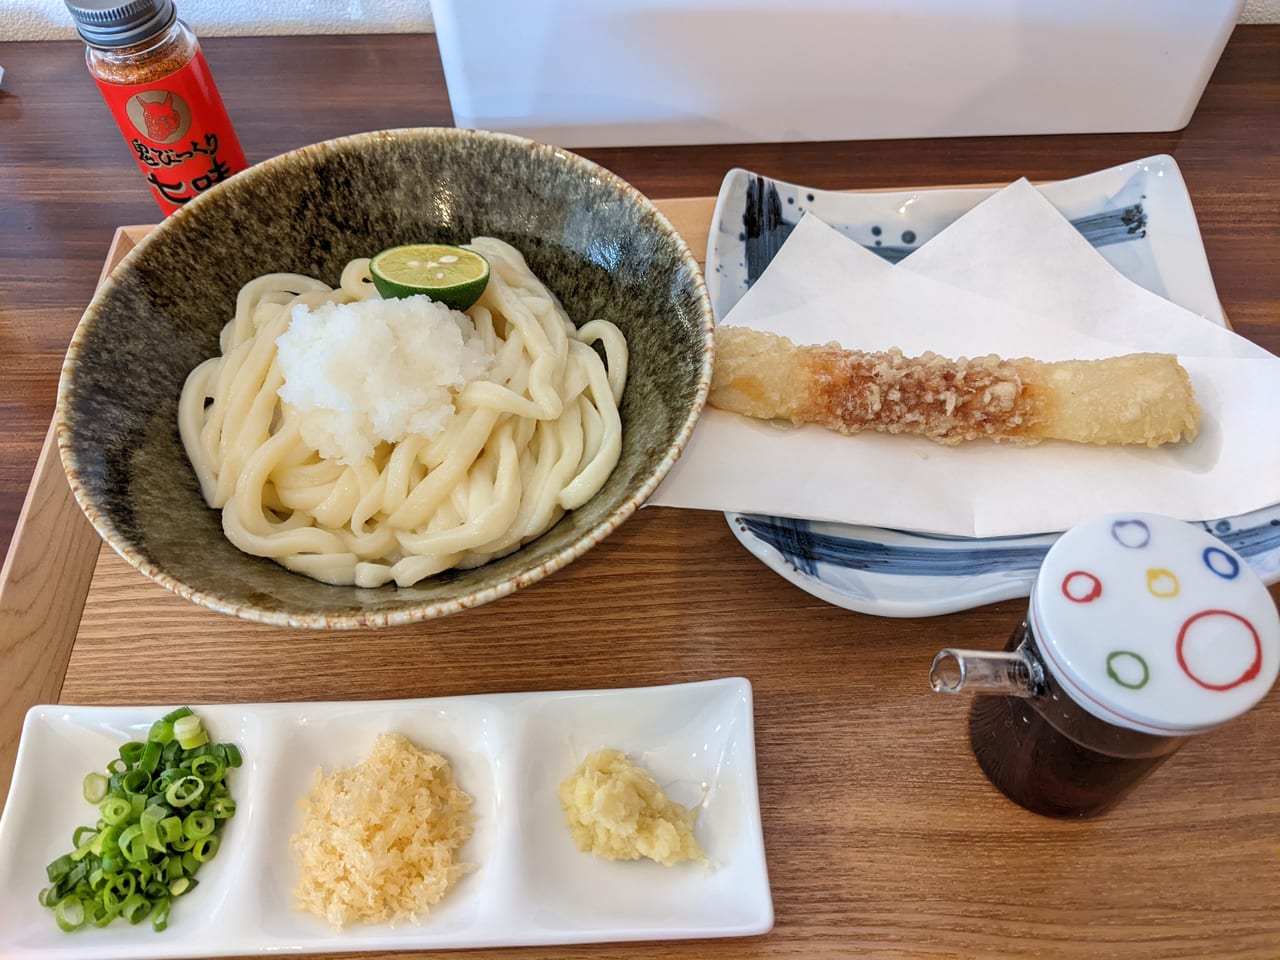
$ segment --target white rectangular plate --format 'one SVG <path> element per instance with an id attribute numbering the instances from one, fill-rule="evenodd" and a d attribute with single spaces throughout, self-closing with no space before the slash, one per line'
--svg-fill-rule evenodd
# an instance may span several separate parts
<path id="1" fill-rule="evenodd" d="M 746 679 L 730 678 L 697 683 L 622 690 L 499 694 L 422 700 L 193 706 L 217 741 L 235 741 L 246 758 L 230 782 L 238 813 L 226 826 L 220 853 L 201 871 L 199 888 L 175 902 L 168 930 L 156 934 L 147 921 L 62 933 L 37 899 L 48 863 L 68 850 L 75 826 L 93 824 L 97 811 L 82 799 L 83 776 L 105 767 L 125 740 L 144 738 L 149 725 L 172 706 L 109 707 L 36 706 L 26 716 L 9 799 L 0 823 L 0 954 L 6 957 L 79 958 L 204 957 L 275 952 L 322 952 L 530 945 L 756 935 L 771 930 L 773 919 L 757 793 L 751 686 Z M 380 732 L 397 732 L 449 758 L 460 786 L 473 796 L 477 828 L 462 857 L 477 866 L 418 924 L 351 925 L 340 931 L 294 906 L 292 891 L 298 874 L 287 844 L 301 821 L 297 801 L 310 789 L 314 772 L 352 766 L 366 757 Z M 651 771 L 675 802 L 699 805 L 695 833 L 712 864 L 665 867 L 650 861 L 609 862 L 577 850 L 565 826 L 556 788 L 589 752 L 604 747 L 617 748 Z"/>

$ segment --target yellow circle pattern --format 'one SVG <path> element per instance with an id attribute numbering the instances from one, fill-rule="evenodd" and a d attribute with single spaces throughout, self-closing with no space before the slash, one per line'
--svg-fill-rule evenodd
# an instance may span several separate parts
<path id="1" fill-rule="evenodd" d="M 1180 585 L 1177 576 L 1169 570 L 1161 568 L 1148 568 L 1147 573 L 1147 589 L 1155 597 L 1164 599 L 1177 597 L 1180 591 Z"/>

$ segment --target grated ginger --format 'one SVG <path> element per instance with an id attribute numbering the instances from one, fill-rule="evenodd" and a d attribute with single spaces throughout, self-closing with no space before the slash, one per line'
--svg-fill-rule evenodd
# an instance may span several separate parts
<path id="1" fill-rule="evenodd" d="M 579 849 L 612 860 L 633 860 L 646 857 L 668 866 L 690 860 L 706 863 L 706 858 L 693 833 L 696 808 L 687 809 L 671 801 L 648 771 L 634 764 L 619 750 L 600 750 L 588 756 L 576 772 L 560 784 L 559 793 L 567 824 Z"/>
<path id="2" fill-rule="evenodd" d="M 312 792 L 298 802 L 303 812 L 302 826 L 289 843 L 301 870 L 295 893 L 299 905 L 339 928 L 352 921 L 380 922 L 423 917 L 471 867 L 457 858 L 473 831 L 472 798 L 456 784 L 449 762 L 438 754 L 422 751 L 401 734 L 380 734 L 368 758 L 356 767 L 322 776 L 318 770 Z"/>

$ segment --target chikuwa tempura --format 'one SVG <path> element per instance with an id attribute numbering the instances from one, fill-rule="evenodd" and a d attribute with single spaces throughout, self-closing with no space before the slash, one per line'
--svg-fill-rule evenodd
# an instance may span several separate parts
<path id="1" fill-rule="evenodd" d="M 871 431 L 922 436 L 946 445 L 983 438 L 1029 443 L 1049 439 L 1098 444 L 1142 444 L 1153 446 L 1196 438 L 1200 414 L 1188 374 L 1172 355 L 1144 353 L 1094 360 L 1048 362 L 994 357 L 950 359 L 933 354 L 907 358 L 900 351 L 866 352 L 844 349 L 837 345 L 797 345 L 781 335 L 721 325 L 716 328 L 714 374 L 709 401 L 714 407 L 751 417 L 819 424 L 844 434 Z"/>

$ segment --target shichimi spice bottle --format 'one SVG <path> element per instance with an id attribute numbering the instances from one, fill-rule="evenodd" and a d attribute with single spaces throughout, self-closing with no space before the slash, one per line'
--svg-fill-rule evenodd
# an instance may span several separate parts
<path id="1" fill-rule="evenodd" d="M 173 0 L 64 0 L 86 44 L 86 63 L 164 213 L 168 215 L 207 189 L 248 166 L 195 35 L 178 17 Z"/>

